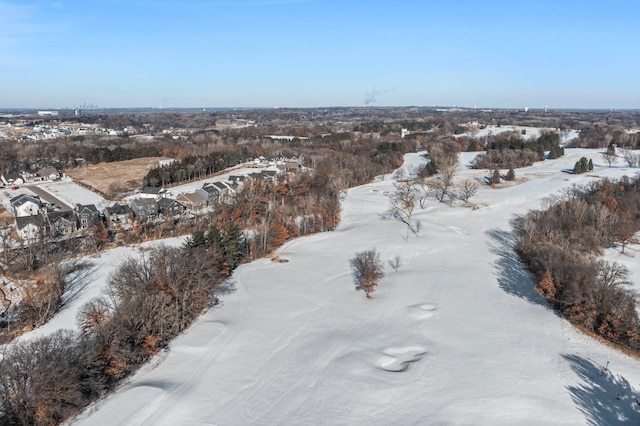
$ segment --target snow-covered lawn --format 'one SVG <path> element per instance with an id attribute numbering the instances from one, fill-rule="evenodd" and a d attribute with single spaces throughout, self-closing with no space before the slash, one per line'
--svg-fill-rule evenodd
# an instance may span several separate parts
<path id="1" fill-rule="evenodd" d="M 276 254 L 287 263 L 277 263 L 264 259 L 239 267 L 231 278 L 237 289 L 171 344 L 170 348 L 114 394 L 95 404 L 75 420 L 74 424 L 101 425 L 247 425 L 300 424 L 363 425 L 448 424 L 481 425 L 617 424 L 626 416 L 630 425 L 640 423 L 640 408 L 634 399 L 640 386 L 640 362 L 592 340 L 555 315 L 532 289 L 533 283 L 512 251 L 509 220 L 533 208 L 541 208 L 541 201 L 573 183 L 583 184 L 599 176 L 637 175 L 637 169 L 605 168 L 597 151 L 568 149 L 564 158 L 516 170 L 520 184 L 495 189 L 484 186 L 472 200 L 479 209 L 433 202 L 414 216 L 423 222 L 423 232 L 406 240 L 402 223 L 379 220 L 394 180 L 389 177 L 349 190 L 343 203 L 342 221 L 337 230 L 288 242 Z M 348 260 L 357 252 L 376 247 L 385 262 L 400 255 L 402 266 L 396 271 L 386 264 L 386 275 L 370 300 L 354 289 Z M 97 260 L 96 281 L 86 292 L 96 293 L 122 253 L 105 251 Z M 560 171 L 571 168 L 582 155 L 593 159 L 596 166 L 592 173 L 574 176 Z M 482 178 L 486 172 L 465 168 L 473 156 L 461 155 L 460 177 Z M 62 315 L 73 316 L 76 302 L 46 327 L 55 328 Z M 407 154 L 407 169 L 422 161 L 416 154 Z"/>
<path id="2" fill-rule="evenodd" d="M 77 204 L 81 204 L 85 205 L 90 204 L 94 204 L 100 211 L 105 207 L 113 203 L 107 200 L 106 200 L 99 194 L 83 187 L 70 179 L 65 179 L 57 181 L 49 181 L 38 184 L 38 187 L 50 193 L 73 208 Z"/>

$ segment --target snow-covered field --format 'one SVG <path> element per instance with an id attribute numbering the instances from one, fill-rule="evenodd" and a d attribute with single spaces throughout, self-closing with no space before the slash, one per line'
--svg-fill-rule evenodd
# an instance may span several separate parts
<path id="1" fill-rule="evenodd" d="M 585 183 L 597 176 L 635 176 L 639 170 L 605 166 L 597 151 L 568 149 L 564 158 L 516 170 L 519 184 L 496 189 L 484 186 L 472 200 L 478 209 L 432 202 L 414 215 L 424 224 L 421 233 L 405 242 L 403 224 L 378 218 L 388 205 L 386 194 L 394 188 L 391 176 L 348 191 L 343 203 L 342 222 L 336 231 L 290 241 L 276 253 L 288 263 L 276 263 L 266 259 L 239 267 L 231 278 L 237 290 L 223 298 L 221 305 L 210 310 L 162 354 L 114 394 L 95 404 L 71 423 L 91 425 L 271 425 L 275 424 L 388 425 L 422 424 L 439 425 L 640 424 L 640 408 L 634 398 L 640 398 L 640 362 L 600 344 L 577 331 L 550 310 L 544 300 L 532 291 L 533 284 L 513 253 L 509 236 L 511 219 L 541 205 L 541 201 L 573 183 Z M 354 253 L 376 247 L 385 261 L 400 255 L 402 266 L 396 271 L 386 264 L 386 275 L 371 299 L 354 290 L 349 262 Z M 97 257 L 96 281 L 86 291 L 97 295 L 110 268 L 127 252 L 124 248 Z M 80 305 L 81 296 L 47 326 L 50 331 L 60 326 L 75 326 L 69 320 Z M 595 172 L 576 176 L 564 173 L 582 156 L 594 159 Z M 462 154 L 459 178 L 483 179 L 486 172 L 466 168 L 473 154 Z M 422 160 L 417 154 L 406 154 L 407 170 Z M 628 264 L 638 264 L 627 255 Z"/>

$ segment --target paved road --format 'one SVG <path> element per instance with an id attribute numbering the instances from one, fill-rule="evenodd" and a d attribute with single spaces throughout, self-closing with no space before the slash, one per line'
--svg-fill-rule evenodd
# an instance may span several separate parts
<path id="1" fill-rule="evenodd" d="M 58 205 L 61 206 L 61 211 L 69 211 L 73 210 L 73 207 L 62 201 L 50 193 L 35 185 L 29 185 L 27 188 L 32 192 L 37 195 L 43 200 L 54 205 Z"/>

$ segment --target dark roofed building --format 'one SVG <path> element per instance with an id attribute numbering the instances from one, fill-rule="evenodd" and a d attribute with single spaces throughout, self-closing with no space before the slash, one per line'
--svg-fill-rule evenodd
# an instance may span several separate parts
<path id="1" fill-rule="evenodd" d="M 76 216 L 78 223 L 78 229 L 86 229 L 94 227 L 100 220 L 100 215 L 95 205 L 93 204 L 85 205 L 77 204 L 74 208 L 74 212 Z"/>
<path id="2" fill-rule="evenodd" d="M 76 218 L 74 212 L 69 211 L 59 212 L 49 212 L 47 215 L 47 219 L 49 223 L 49 228 L 53 236 L 69 235 L 77 231 L 77 223 Z"/>
<path id="3" fill-rule="evenodd" d="M 166 192 L 163 188 L 159 187 L 157 187 L 145 186 L 138 195 L 141 198 L 153 198 L 157 200 L 158 199 L 164 196 L 165 192 Z"/>
<path id="4" fill-rule="evenodd" d="M 138 221 L 145 221 L 153 218 L 157 216 L 158 210 L 158 204 L 155 199 L 147 198 L 140 198 L 132 201 L 130 207 Z"/>
<path id="5" fill-rule="evenodd" d="M 108 226 L 113 228 L 117 227 L 121 227 L 127 230 L 131 228 L 133 221 L 133 212 L 128 205 L 116 203 L 111 206 L 105 208 L 104 211 L 105 218 Z"/>
<path id="6" fill-rule="evenodd" d="M 183 204 L 176 200 L 168 198 L 162 198 L 158 203 L 158 209 L 160 214 L 166 216 L 174 216 L 179 215 L 185 212 L 187 208 Z"/>

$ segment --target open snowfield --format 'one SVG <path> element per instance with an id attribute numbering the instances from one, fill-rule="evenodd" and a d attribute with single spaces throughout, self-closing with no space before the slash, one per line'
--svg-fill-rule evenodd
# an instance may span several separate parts
<path id="1" fill-rule="evenodd" d="M 386 193 L 394 188 L 391 176 L 348 191 L 343 203 L 342 222 L 336 231 L 290 241 L 276 253 L 288 263 L 276 263 L 266 259 L 240 266 L 231 278 L 237 289 L 171 344 L 170 348 L 112 395 L 95 404 L 71 423 L 87 425 L 271 425 L 275 424 L 386 425 L 519 425 L 640 424 L 640 408 L 633 398 L 640 398 L 640 362 L 601 344 L 580 333 L 550 310 L 544 300 L 532 291 L 533 284 L 512 250 L 509 221 L 574 183 L 585 183 L 597 176 L 635 176 L 639 170 L 604 166 L 599 152 L 567 148 L 565 157 L 516 171 L 520 184 L 494 189 L 484 186 L 472 200 L 479 209 L 430 202 L 425 210 L 416 209 L 415 217 L 424 223 L 420 235 L 404 240 L 404 225 L 378 218 L 388 205 Z M 386 274 L 370 300 L 354 290 L 349 262 L 354 253 L 376 247 L 386 264 Z M 96 259 L 95 283 L 86 288 L 97 295 L 108 272 L 127 250 L 106 252 Z M 46 328 L 75 327 L 69 320 L 80 305 L 81 295 Z M 594 159 L 595 172 L 576 176 L 564 173 L 582 156 Z M 462 154 L 459 178 L 483 179 L 487 172 L 465 168 L 473 154 Z M 406 155 L 406 170 L 422 161 L 416 153 Z M 403 264 L 396 272 L 385 262 L 399 255 Z M 625 255 L 628 265 L 637 265 L 635 258 Z M 613 249 L 607 256 L 622 257 Z M 636 266 L 635 281 L 640 279 Z"/>

